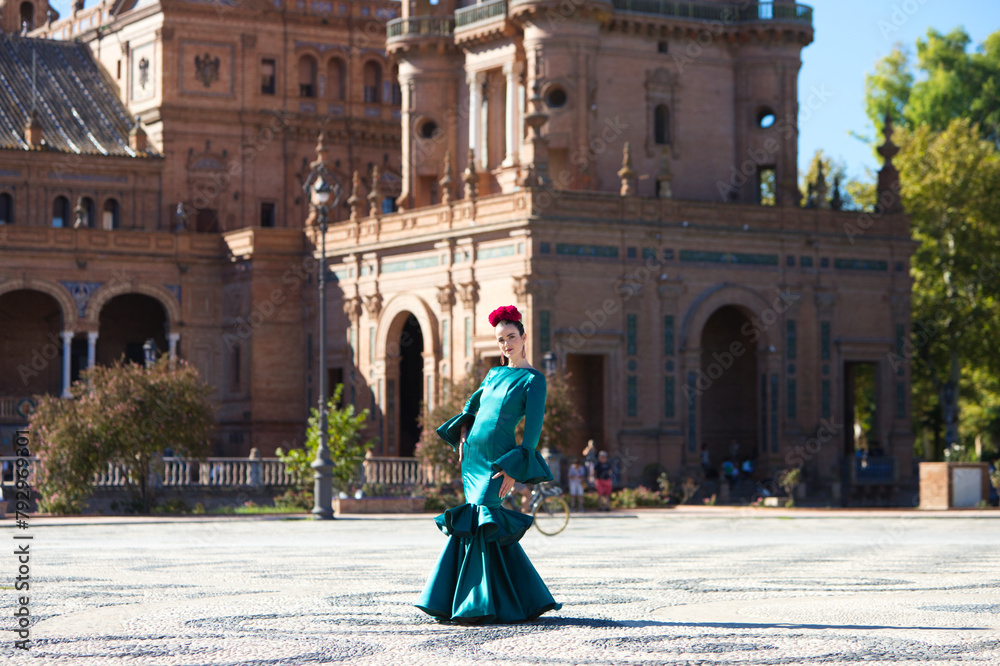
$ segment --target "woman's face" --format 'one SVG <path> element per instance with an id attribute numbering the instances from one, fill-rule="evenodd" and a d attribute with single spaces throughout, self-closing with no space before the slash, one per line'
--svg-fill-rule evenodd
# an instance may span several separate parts
<path id="1" fill-rule="evenodd" d="M 500 352 L 510 360 L 515 362 L 521 359 L 522 350 L 524 347 L 526 335 L 522 336 L 515 325 L 511 323 L 498 324 L 495 331 Z"/>

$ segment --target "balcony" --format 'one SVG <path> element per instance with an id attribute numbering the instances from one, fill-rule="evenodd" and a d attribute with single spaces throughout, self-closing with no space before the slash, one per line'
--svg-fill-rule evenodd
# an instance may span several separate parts
<path id="1" fill-rule="evenodd" d="M 432 38 L 449 37 L 454 33 L 455 21 L 454 16 L 419 16 L 421 17 L 401 18 L 392 20 L 387 23 L 387 42 L 391 43 L 413 38 Z"/>
<path id="2" fill-rule="evenodd" d="M 810 6 L 798 4 L 781 4 L 770 2 L 759 3 L 748 6 L 732 5 L 724 5 L 702 2 L 678 2 L 670 0 L 612 0 L 613 7 L 618 12 L 701 21 L 718 21 L 724 24 L 737 24 L 766 21 L 789 22 L 812 26 L 813 10 Z"/>
<path id="3" fill-rule="evenodd" d="M 456 30 L 493 20 L 506 18 L 508 10 L 507 0 L 489 0 L 486 2 L 473 5 L 456 10 L 455 15 L 455 26 Z"/>

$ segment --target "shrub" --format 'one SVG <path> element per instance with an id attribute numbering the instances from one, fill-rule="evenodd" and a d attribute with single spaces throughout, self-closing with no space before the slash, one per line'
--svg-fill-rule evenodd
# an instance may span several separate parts
<path id="1" fill-rule="evenodd" d="M 367 408 L 356 416 L 353 404 L 338 409 L 344 386 L 338 383 L 333 395 L 327 400 L 327 433 L 330 458 L 333 462 L 332 474 L 334 490 L 346 492 L 356 480 L 366 452 L 373 446 L 373 440 L 362 442 L 359 433 L 364 429 L 368 416 Z M 313 408 L 309 417 L 306 441 L 303 447 L 285 451 L 281 448 L 276 449 L 276 455 L 285 465 L 290 474 L 295 478 L 299 490 L 311 493 L 314 475 L 311 465 L 315 459 L 319 444 L 320 421 L 318 409 Z"/>
<path id="2" fill-rule="evenodd" d="M 31 428 L 37 438 L 36 449 L 40 464 L 35 481 L 40 494 L 39 505 L 42 510 L 53 513 L 75 513 L 80 511 L 91 492 L 91 483 L 96 474 L 115 466 L 122 469 L 131 500 L 128 504 L 133 510 L 148 513 L 155 501 L 150 477 L 159 471 L 162 452 L 171 448 L 176 455 L 203 458 L 208 454 L 208 436 L 215 420 L 206 399 L 211 389 L 201 382 L 195 369 L 181 360 L 171 362 L 165 357 L 150 367 L 120 361 L 112 366 L 96 366 L 83 372 L 82 378 L 70 387 L 71 400 L 53 396 L 36 396 L 38 405 L 30 419 Z"/>
<path id="3" fill-rule="evenodd" d="M 622 488 L 621 490 L 613 492 L 611 496 L 611 507 L 616 508 L 631 509 L 637 507 L 637 502 L 634 489 L 629 488 Z"/>
<path id="4" fill-rule="evenodd" d="M 460 489 L 456 489 L 450 484 L 445 484 L 438 486 L 425 489 L 425 495 L 424 512 L 442 512 L 465 503 L 464 492 Z"/>

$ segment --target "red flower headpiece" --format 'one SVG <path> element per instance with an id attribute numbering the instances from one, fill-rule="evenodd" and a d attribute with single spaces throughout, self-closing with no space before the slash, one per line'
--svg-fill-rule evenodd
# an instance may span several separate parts
<path id="1" fill-rule="evenodd" d="M 504 321 L 516 322 L 521 320 L 521 315 L 515 306 L 511 305 L 507 306 L 501 306 L 489 314 L 489 321 L 491 325 L 495 327 L 499 322 Z"/>

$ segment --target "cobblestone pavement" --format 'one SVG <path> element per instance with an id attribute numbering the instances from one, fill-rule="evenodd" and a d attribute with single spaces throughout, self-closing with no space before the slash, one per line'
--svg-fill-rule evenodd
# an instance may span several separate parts
<path id="1" fill-rule="evenodd" d="M 452 665 L 479 664 L 852 664 L 857 662 L 1000 665 L 1000 512 L 977 512 L 941 517 L 911 512 L 861 514 L 751 511 L 686 512 L 662 511 L 575 516 L 565 532 L 549 539 L 532 529 L 521 542 L 563 608 L 526 625 L 473 627 L 438 624 L 412 606 L 446 541 L 427 516 L 350 519 L 322 522 L 305 519 L 69 520 L 34 518 L 30 531 L 31 648 L 15 649 L 12 617 L 17 593 L 11 589 L 17 566 L 11 521 L 0 521 L 3 615 L 4 664 L 298 665 L 319 663 Z"/>

